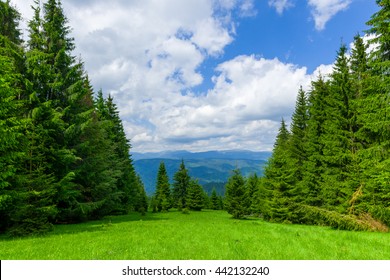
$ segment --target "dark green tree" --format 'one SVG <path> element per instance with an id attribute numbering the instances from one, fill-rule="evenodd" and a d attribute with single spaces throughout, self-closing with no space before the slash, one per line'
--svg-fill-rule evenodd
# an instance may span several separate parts
<path id="1" fill-rule="evenodd" d="M 9 2 L 4 3 L 0 1 L 0 20 L 1 24 L 0 29 L 0 232 L 6 229 L 10 224 L 11 215 L 10 214 L 11 210 L 21 205 L 15 205 L 15 199 L 17 195 L 15 192 L 15 178 L 19 172 L 20 164 L 24 155 L 26 139 L 23 133 L 23 121 L 20 117 L 20 111 L 23 110 L 23 102 L 18 98 L 21 94 L 22 90 L 20 86 L 23 82 L 23 78 L 17 67 L 18 61 L 23 57 L 23 53 L 17 43 L 21 43 L 18 38 L 20 34 L 17 32 L 19 16 L 18 12 L 9 6 Z"/>
<path id="2" fill-rule="evenodd" d="M 174 205 L 180 210 L 188 207 L 187 202 L 187 191 L 189 187 L 190 183 L 190 177 L 188 171 L 185 166 L 184 161 L 183 159 L 182 161 L 179 168 L 179 169 L 174 175 L 173 190 L 172 188 L 173 205 Z"/>
<path id="3" fill-rule="evenodd" d="M 333 71 L 330 77 L 330 88 L 329 93 L 325 99 L 325 109 L 326 119 L 324 123 L 324 129 L 320 139 L 322 146 L 322 165 L 324 168 L 322 175 L 321 189 L 323 202 L 324 206 L 330 209 L 338 208 L 338 212 L 344 212 L 348 206 L 347 202 L 352 195 L 353 189 L 358 188 L 352 184 L 352 179 L 354 175 L 350 179 L 350 169 L 352 161 L 352 147 L 356 131 L 354 131 L 356 118 L 355 114 L 352 110 L 352 104 L 355 97 L 353 82 L 350 71 L 349 60 L 347 57 L 347 49 L 345 45 L 341 45 Z"/>
<path id="4" fill-rule="evenodd" d="M 309 117 L 304 144 L 305 152 L 307 156 L 307 160 L 304 161 L 303 166 L 302 190 L 304 197 L 304 203 L 313 206 L 320 206 L 323 204 L 323 200 L 321 196 L 321 191 L 322 175 L 325 171 L 322 164 L 323 156 L 323 145 L 320 139 L 321 139 L 325 129 L 325 121 L 327 120 L 326 103 L 326 99 L 329 94 L 329 82 L 324 80 L 324 79 L 321 75 L 316 81 L 312 82 L 312 87 L 308 97 L 308 105 Z"/>
<path id="5" fill-rule="evenodd" d="M 245 186 L 245 180 L 241 173 L 239 169 L 235 169 L 232 176 L 228 180 L 226 185 L 225 198 L 225 208 L 229 214 L 230 214 L 236 219 L 241 219 L 246 215 L 248 211 L 246 203 L 247 199 L 247 192 Z"/>
<path id="6" fill-rule="evenodd" d="M 210 198 L 211 209 L 214 210 L 220 210 L 219 199 L 219 197 L 218 196 L 215 188 L 213 188 L 212 191 Z"/>
<path id="7" fill-rule="evenodd" d="M 259 179 L 256 173 L 254 173 L 247 178 L 246 182 L 246 186 L 245 186 L 247 194 L 246 197 L 247 199 L 245 203 L 246 203 L 247 214 L 252 214 L 254 213 L 252 207 L 252 206 L 254 203 L 255 195 L 257 191 L 259 182 Z"/>
<path id="8" fill-rule="evenodd" d="M 191 210 L 200 211 L 205 205 L 205 195 L 204 191 L 202 187 L 196 180 L 192 179 L 191 178 L 189 185 L 188 190 L 187 188 L 186 203 L 187 207 Z"/>
<path id="9" fill-rule="evenodd" d="M 158 211 L 168 211 L 171 207 L 171 195 L 169 179 L 163 160 L 160 164 L 157 176 L 156 187 L 155 195 L 154 195 L 157 202 L 157 205 Z"/>
<path id="10" fill-rule="evenodd" d="M 291 205 L 293 195 L 291 191 L 294 181 L 293 174 L 291 171 L 291 159 L 289 151 L 290 134 L 283 119 L 274 145 L 273 153 L 264 172 L 265 177 L 264 180 L 265 187 L 269 190 L 270 197 L 269 198 L 270 202 L 269 203 L 270 216 L 273 221 L 291 221 L 292 218 Z"/>

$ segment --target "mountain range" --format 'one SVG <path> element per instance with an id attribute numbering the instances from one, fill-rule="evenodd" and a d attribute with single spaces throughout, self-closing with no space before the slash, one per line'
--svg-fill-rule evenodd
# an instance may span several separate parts
<path id="1" fill-rule="evenodd" d="M 211 192 L 212 188 L 215 187 L 218 193 L 223 194 L 223 186 L 227 181 L 231 174 L 232 170 L 239 168 L 244 176 L 248 176 L 255 173 L 260 177 L 263 172 L 263 168 L 267 160 L 271 154 L 270 152 L 260 152 L 232 150 L 226 151 L 215 151 L 199 152 L 177 151 L 168 151 L 153 153 L 133 153 L 132 156 L 136 172 L 140 175 L 145 187 L 146 192 L 150 195 L 154 193 L 155 189 L 157 174 L 160 163 L 163 161 L 167 170 L 167 173 L 172 184 L 174 174 L 179 168 L 182 159 L 192 178 L 197 179 L 207 192 Z"/>

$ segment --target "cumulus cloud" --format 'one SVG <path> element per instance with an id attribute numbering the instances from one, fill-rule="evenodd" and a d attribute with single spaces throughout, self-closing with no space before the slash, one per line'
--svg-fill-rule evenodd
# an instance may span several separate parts
<path id="1" fill-rule="evenodd" d="M 96 89 L 102 88 L 106 94 L 111 93 L 118 106 L 125 129 L 135 151 L 156 151 L 178 149 L 198 150 L 213 149 L 219 150 L 232 149 L 271 150 L 282 117 L 288 119 L 294 109 L 295 99 L 300 85 L 308 88 L 313 75 L 307 72 L 306 68 L 284 63 L 277 59 L 267 59 L 253 55 L 241 55 L 219 64 L 212 79 L 213 84 L 209 90 L 196 95 L 191 88 L 202 84 L 204 77 L 201 72 L 201 65 L 210 57 L 222 57 L 225 47 L 234 41 L 236 23 L 233 18 L 255 15 L 253 0 L 165 0 L 133 1 L 117 0 L 108 2 L 103 0 L 85 1 L 68 0 L 63 2 L 65 12 L 73 29 L 72 36 L 76 38 L 77 51 L 84 59 L 88 73 Z M 27 17 L 31 17 L 31 10 L 26 8 L 34 1 L 13 0 Z M 275 8 L 278 2 L 284 4 L 282 11 L 290 1 L 269 1 Z"/>
<path id="2" fill-rule="evenodd" d="M 344 10 L 348 8 L 352 1 L 353 0 L 308 0 L 309 7 L 312 7 L 312 15 L 314 19 L 315 25 L 316 30 L 323 30 L 327 22 L 334 16 L 339 12 Z"/>
<path id="3" fill-rule="evenodd" d="M 276 9 L 277 13 L 281 15 L 286 10 L 294 6 L 294 3 L 290 0 L 269 0 L 268 3 L 268 4 L 270 7 L 274 7 Z"/>

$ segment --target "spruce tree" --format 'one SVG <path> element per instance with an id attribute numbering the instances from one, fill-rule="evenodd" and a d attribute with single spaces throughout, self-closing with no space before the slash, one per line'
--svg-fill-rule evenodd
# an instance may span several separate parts
<path id="1" fill-rule="evenodd" d="M 24 124 L 20 113 L 23 109 L 23 103 L 19 98 L 22 92 L 21 84 L 23 84 L 23 78 L 18 65 L 23 58 L 23 51 L 19 45 L 21 42 L 18 24 L 20 17 L 19 13 L 9 5 L 9 0 L 6 3 L 0 2 L 0 104 L 0 232 L 7 229 L 11 224 L 12 214 L 12 210 L 23 205 L 17 204 L 16 200 L 18 196 L 16 182 L 17 175 L 20 170 L 20 164 L 24 156 L 26 140 L 23 131 Z"/>
<path id="2" fill-rule="evenodd" d="M 165 166 L 164 162 L 162 161 L 159 166 L 157 177 L 155 195 L 154 195 L 156 200 L 157 206 L 158 211 L 168 211 L 171 207 L 171 195 L 169 179 Z"/>
<path id="3" fill-rule="evenodd" d="M 204 191 L 202 187 L 196 180 L 192 179 L 191 179 L 187 190 L 186 199 L 186 203 L 187 207 L 191 210 L 200 211 L 205 205 L 205 195 Z"/>
<path id="4" fill-rule="evenodd" d="M 241 219 L 246 215 L 248 211 L 246 203 L 247 199 L 247 192 L 245 186 L 245 180 L 241 173 L 240 169 L 235 169 L 232 176 L 228 180 L 226 185 L 225 198 L 225 208 L 229 214 L 230 214 L 236 219 Z"/>
<path id="5" fill-rule="evenodd" d="M 350 72 L 349 61 L 347 57 L 347 49 L 345 45 L 341 45 L 331 77 L 329 94 L 325 97 L 325 120 L 323 133 L 320 138 L 320 142 L 323 148 L 322 163 L 324 170 L 322 176 L 321 189 L 324 206 L 330 209 L 334 209 L 338 208 L 338 212 L 344 212 L 348 206 L 347 202 L 351 196 L 353 191 L 357 187 L 352 184 L 350 176 L 350 169 L 352 161 L 352 148 L 355 135 L 355 114 L 352 110 L 352 104 L 355 97 L 354 89 Z"/>
<path id="6" fill-rule="evenodd" d="M 254 214 L 252 206 L 254 203 L 255 195 L 257 191 L 259 182 L 259 179 L 256 173 L 251 175 L 250 175 L 248 179 L 246 181 L 246 192 L 247 192 L 245 204 L 246 204 L 247 214 Z"/>
<path id="7" fill-rule="evenodd" d="M 291 210 L 292 206 L 291 204 L 293 195 L 291 192 L 294 180 L 291 170 L 291 158 L 289 152 L 289 146 L 290 134 L 283 119 L 274 145 L 273 153 L 264 172 L 265 178 L 264 184 L 269 191 L 270 196 L 270 216 L 273 221 L 280 221 L 291 220 L 293 214 Z"/>
<path id="8" fill-rule="evenodd" d="M 219 207 L 219 199 L 215 188 L 213 188 L 212 191 L 210 198 L 211 209 L 213 210 L 217 210 L 221 209 Z"/>
<path id="9" fill-rule="evenodd" d="M 329 82 L 325 81 L 321 75 L 316 81 L 312 82 L 312 87 L 308 97 L 308 104 L 309 118 L 307 126 L 304 144 L 304 149 L 308 159 L 304 161 L 303 166 L 302 193 L 305 198 L 303 202 L 308 205 L 315 206 L 322 206 L 323 202 L 321 195 L 321 191 L 322 175 L 325 171 L 322 164 L 323 156 L 323 143 L 320 141 L 325 129 L 325 121 L 327 120 L 326 103 L 326 99 L 329 94 Z"/>
<path id="10" fill-rule="evenodd" d="M 303 175 L 303 163 L 307 160 L 307 156 L 304 145 L 305 141 L 306 133 L 309 117 L 307 99 L 305 91 L 300 87 L 297 98 L 294 112 L 292 116 L 291 130 L 291 134 L 289 142 L 289 148 L 291 159 L 293 161 L 293 177 L 295 182 L 294 184 L 298 185 L 302 181 Z"/>
<path id="11" fill-rule="evenodd" d="M 188 207 L 187 202 L 187 193 L 190 183 L 190 177 L 184 163 L 184 160 L 182 160 L 179 169 L 174 175 L 174 179 L 172 192 L 173 204 L 174 205 L 180 210 Z"/>
<path id="12" fill-rule="evenodd" d="M 362 161 L 361 165 L 365 171 L 365 176 L 367 180 L 365 182 L 366 188 L 371 197 L 370 207 L 369 212 L 377 218 L 388 225 L 390 225 L 389 197 L 390 183 L 390 109 L 389 105 L 390 99 L 389 93 L 390 89 L 390 30 L 389 28 L 390 2 L 386 0 L 376 0 L 380 10 L 371 17 L 367 24 L 370 26 L 368 33 L 374 35 L 370 43 L 379 45 L 371 56 L 369 64 L 370 77 L 369 82 L 366 88 L 366 95 L 364 99 L 365 104 L 360 115 L 360 119 L 362 126 L 358 135 L 364 139 L 366 148 L 360 153 Z"/>

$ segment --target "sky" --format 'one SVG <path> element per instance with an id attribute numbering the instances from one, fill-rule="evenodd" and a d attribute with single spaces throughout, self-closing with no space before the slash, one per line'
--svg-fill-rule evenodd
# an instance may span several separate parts
<path id="1" fill-rule="evenodd" d="M 240 150 L 271 151 L 282 119 L 290 123 L 299 87 L 309 90 L 311 83 L 319 74 L 326 75 L 331 72 L 336 53 L 342 43 L 350 46 L 356 33 L 362 35 L 369 28 L 365 24 L 378 9 L 374 0 L 110 0 L 63 0 L 62 4 L 77 47 L 74 54 L 84 61 L 86 70 L 96 92 L 101 88 L 105 95 L 111 94 L 118 107 L 125 131 L 134 152 L 153 152 L 171 150 L 205 151 L 235 149 Z M 33 0 L 10 0 L 23 15 L 22 27 L 31 19 Z"/>

